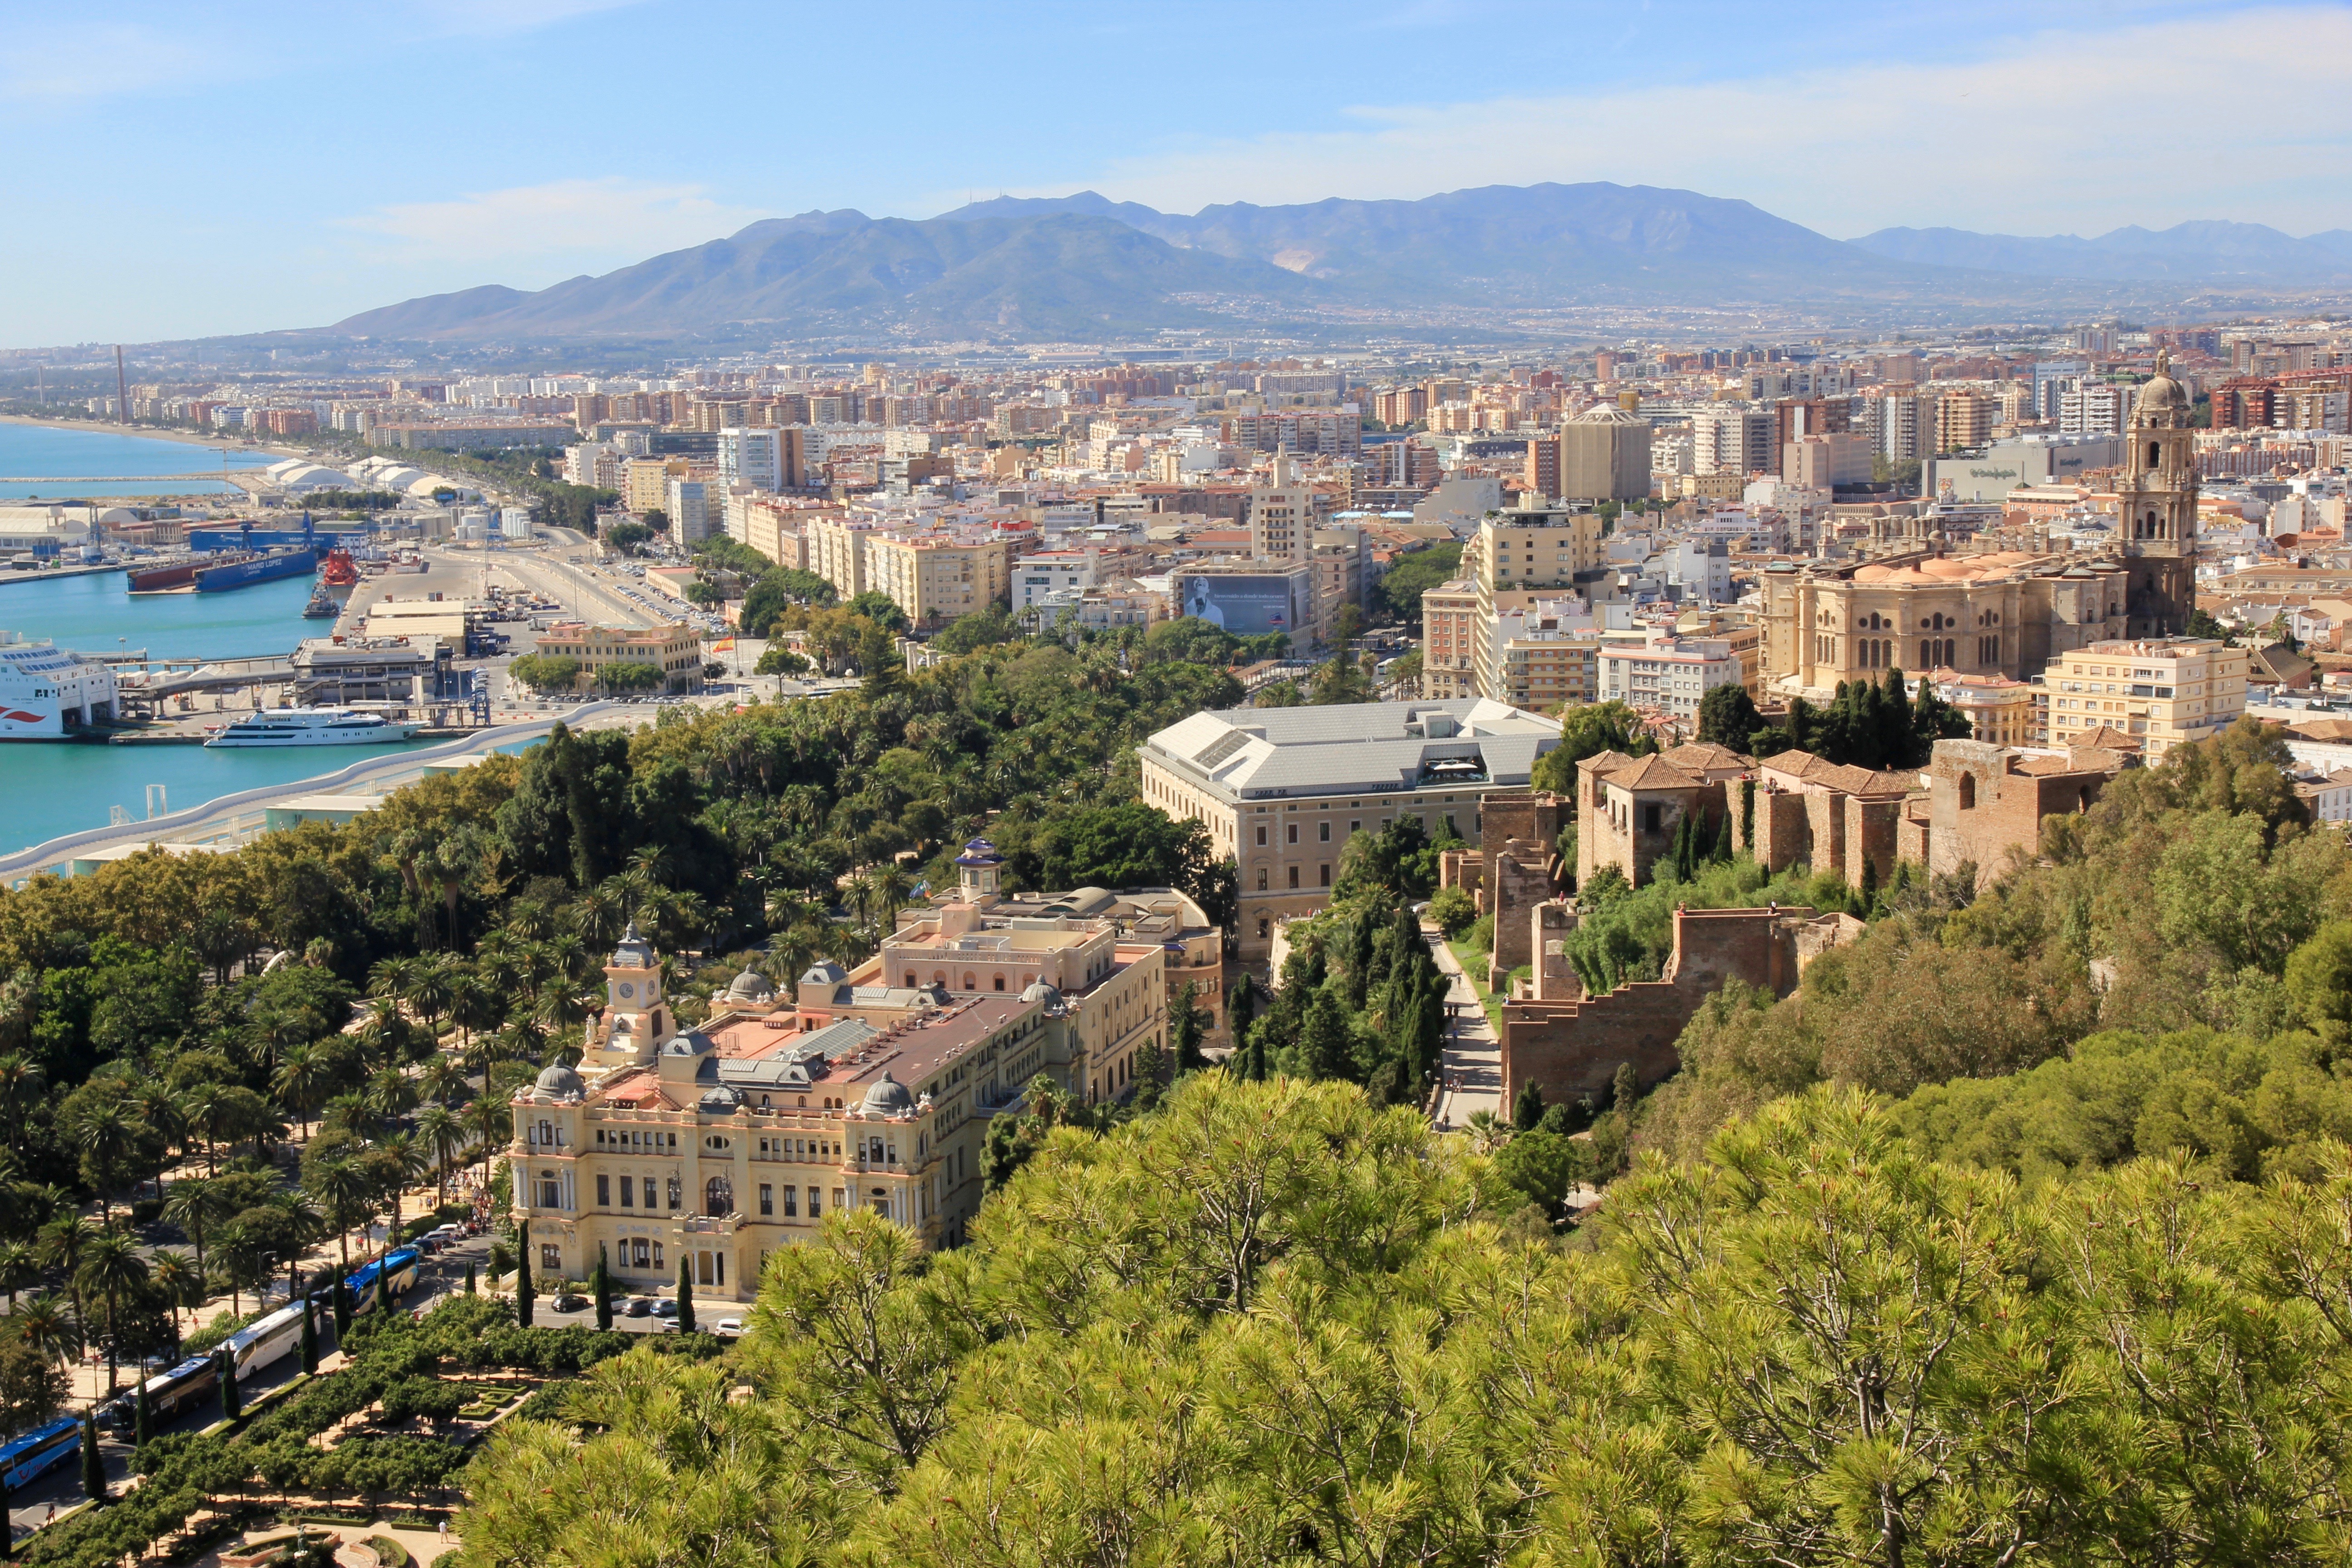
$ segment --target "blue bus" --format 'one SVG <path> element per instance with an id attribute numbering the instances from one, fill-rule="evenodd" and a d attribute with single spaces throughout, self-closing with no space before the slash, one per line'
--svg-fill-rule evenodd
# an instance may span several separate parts
<path id="1" fill-rule="evenodd" d="M 78 1453 L 82 1439 L 80 1418 L 64 1415 L 0 1447 L 0 1489 L 12 1492 Z"/>
<path id="2" fill-rule="evenodd" d="M 417 1280 L 420 1250 L 411 1246 L 392 1250 L 382 1258 L 364 1265 L 348 1277 L 345 1285 L 354 1316 L 374 1310 L 378 1274 L 387 1273 L 386 1284 L 390 1296 L 395 1300 L 413 1288 Z"/>

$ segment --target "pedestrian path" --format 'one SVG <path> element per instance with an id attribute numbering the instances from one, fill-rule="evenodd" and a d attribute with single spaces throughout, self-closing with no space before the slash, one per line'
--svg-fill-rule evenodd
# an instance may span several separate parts
<path id="1" fill-rule="evenodd" d="M 1500 1047 L 1498 1039 L 1471 981 L 1434 925 L 1423 925 L 1436 967 L 1449 978 L 1447 1036 L 1441 1060 L 1442 1089 L 1433 1121 L 1438 1131 L 1459 1131 L 1466 1127 L 1470 1117 L 1483 1110 L 1502 1115 Z"/>

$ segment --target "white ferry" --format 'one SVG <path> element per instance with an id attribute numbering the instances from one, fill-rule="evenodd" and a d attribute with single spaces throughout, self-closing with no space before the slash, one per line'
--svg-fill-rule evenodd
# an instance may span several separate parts
<path id="1" fill-rule="evenodd" d="M 391 721 L 379 714 L 338 708 L 300 708 L 267 710 L 232 723 L 204 743 L 209 748 L 303 746 L 383 743 L 409 740 L 422 725 L 416 722 Z"/>
<path id="2" fill-rule="evenodd" d="M 0 740 L 53 740 L 64 737 L 69 729 L 114 717 L 117 700 L 116 672 L 107 665 L 85 661 L 49 642 L 21 641 L 16 634 L 0 633 Z"/>

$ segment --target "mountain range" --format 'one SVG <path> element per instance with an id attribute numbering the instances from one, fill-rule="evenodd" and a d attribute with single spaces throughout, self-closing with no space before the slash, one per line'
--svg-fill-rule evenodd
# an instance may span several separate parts
<path id="1" fill-rule="evenodd" d="M 2053 284 L 2302 289 L 2352 283 L 2352 230 L 2296 238 L 2261 226 L 2192 222 L 2159 233 L 2130 227 L 2092 239 L 1979 235 L 1954 229 L 1886 229 L 1848 243 L 1737 201 L 1674 189 L 1591 183 L 1471 188 L 1412 201 L 1329 200 L 1292 205 L 1215 205 L 1186 216 L 1084 192 L 1064 198 L 992 198 L 925 220 L 876 218 L 847 209 L 759 221 L 731 236 L 532 292 L 489 285 L 367 310 L 324 330 L 336 335 L 421 340 L 553 340 L 773 329 L 780 336 L 884 331 L 912 339 L 1097 339 L 1168 328 L 1458 319 L 1578 305 L 1674 306 L 1752 304 L 1862 307 L 2050 299 Z"/>

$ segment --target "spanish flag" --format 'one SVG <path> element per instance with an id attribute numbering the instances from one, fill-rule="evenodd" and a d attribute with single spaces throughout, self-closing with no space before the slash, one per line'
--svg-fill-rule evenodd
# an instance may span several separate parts
<path id="1" fill-rule="evenodd" d="M 735 648 L 736 639 L 730 636 L 715 641 L 710 647 L 710 651 L 714 653 L 730 652 Z"/>

